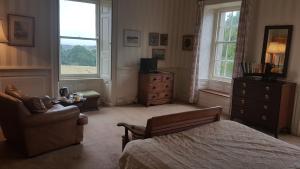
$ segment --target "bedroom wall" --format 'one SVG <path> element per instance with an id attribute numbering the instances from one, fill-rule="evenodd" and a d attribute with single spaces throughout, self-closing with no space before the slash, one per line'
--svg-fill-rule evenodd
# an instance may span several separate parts
<path id="1" fill-rule="evenodd" d="M 51 76 L 52 68 L 51 70 L 50 39 L 50 10 L 49 6 L 51 1 L 45 0 L 0 0 L 0 18 L 5 21 L 4 28 L 6 25 L 7 13 L 25 15 L 30 16 L 34 16 L 36 24 L 35 39 L 35 47 L 25 47 L 9 46 L 6 44 L 0 44 L 0 91 L 9 83 L 13 83 L 23 90 L 29 93 L 36 95 L 50 94 L 52 93 L 51 82 L 52 84 Z"/>
<path id="2" fill-rule="evenodd" d="M 260 62 L 261 55 L 263 42 L 264 28 L 267 25 L 280 25 L 289 24 L 294 25 L 294 29 L 290 56 L 289 63 L 287 80 L 289 81 L 296 82 L 299 86 L 300 82 L 300 66 L 299 68 L 300 60 L 300 56 L 299 58 L 300 50 L 299 46 L 300 42 L 300 18 L 299 20 L 300 12 L 300 0 L 264 0 L 262 1 L 258 1 L 256 15 L 255 25 L 249 30 L 253 30 L 249 45 L 249 49 L 247 55 L 247 60 L 252 61 Z M 294 115 L 292 129 L 293 127 L 293 133 L 300 135 L 300 89 L 298 86 L 297 90 L 297 94 L 295 110 Z"/>
<path id="3" fill-rule="evenodd" d="M 169 45 L 166 47 L 167 51 L 167 55 L 165 60 L 159 62 L 159 68 L 165 70 L 171 71 L 175 73 L 175 97 L 181 100 L 186 100 L 188 92 L 189 72 L 192 55 L 192 52 L 188 51 L 182 51 L 181 48 L 182 35 L 187 34 L 193 34 L 194 30 L 193 30 L 196 20 L 196 14 L 197 0 L 119 0 L 117 4 L 117 12 L 118 23 L 117 35 L 118 39 L 117 50 L 116 86 L 117 84 L 116 98 L 117 104 L 125 104 L 134 102 L 136 100 L 138 80 L 139 62 L 140 58 L 145 57 L 151 57 L 152 49 L 148 44 L 148 33 L 150 32 L 169 33 Z M 141 31 L 142 39 L 141 47 L 137 48 L 133 47 L 123 47 L 123 33 L 124 29 L 132 29 Z"/>

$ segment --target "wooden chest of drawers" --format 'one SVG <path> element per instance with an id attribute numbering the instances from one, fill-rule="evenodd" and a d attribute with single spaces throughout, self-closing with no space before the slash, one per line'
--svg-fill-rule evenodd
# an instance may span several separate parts
<path id="1" fill-rule="evenodd" d="M 138 97 L 139 103 L 143 104 L 147 106 L 152 105 L 156 105 L 168 103 L 172 102 L 173 96 L 173 89 L 174 77 L 173 73 L 167 72 L 160 72 L 158 73 L 146 73 L 148 74 L 140 73 L 139 76 L 139 86 Z"/>
<path id="2" fill-rule="evenodd" d="M 284 82 L 280 81 L 266 81 L 256 80 L 244 78 L 238 78 L 234 79 L 231 114 L 231 119 L 237 119 L 242 120 L 245 124 L 269 131 L 273 133 L 276 138 L 280 130 L 285 129 L 290 130 L 291 121 L 293 112 L 294 101 L 296 85 L 295 83 Z"/>

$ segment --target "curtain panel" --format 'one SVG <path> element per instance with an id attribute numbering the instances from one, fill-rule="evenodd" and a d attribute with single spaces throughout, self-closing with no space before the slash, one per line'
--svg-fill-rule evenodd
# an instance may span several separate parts
<path id="1" fill-rule="evenodd" d="M 255 7 L 256 0 L 242 0 L 241 8 L 240 13 L 239 25 L 238 30 L 236 53 L 234 61 L 233 76 L 233 78 L 242 77 L 243 75 L 242 69 L 241 67 L 241 63 L 244 61 L 247 50 L 247 46 L 249 29 L 251 23 L 252 17 L 254 13 L 254 5 Z"/>
<path id="2" fill-rule="evenodd" d="M 204 0 L 198 0 L 197 16 L 196 19 L 197 19 L 195 29 L 194 47 L 193 56 L 193 62 L 191 73 L 191 82 L 189 90 L 189 102 L 191 103 L 195 103 L 197 100 L 198 80 L 199 82 L 198 76 L 199 78 L 199 64 L 200 46 L 201 39 L 202 27 L 204 11 Z"/>

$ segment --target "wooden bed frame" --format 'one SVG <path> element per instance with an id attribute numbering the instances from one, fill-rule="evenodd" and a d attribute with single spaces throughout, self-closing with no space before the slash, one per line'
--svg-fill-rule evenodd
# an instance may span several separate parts
<path id="1" fill-rule="evenodd" d="M 200 126 L 206 124 L 218 121 L 220 120 L 220 115 L 222 111 L 222 107 L 211 107 L 213 108 L 208 108 L 179 113 L 161 116 L 153 117 L 147 120 L 147 127 L 127 124 L 125 123 L 118 123 L 117 126 L 121 126 L 125 127 L 125 134 L 122 138 L 122 149 L 124 149 L 127 143 L 132 140 L 137 139 L 143 139 L 150 138 L 156 136 L 160 136 L 179 132 Z M 132 138 L 130 140 L 128 132 L 129 130 L 132 134 Z"/>

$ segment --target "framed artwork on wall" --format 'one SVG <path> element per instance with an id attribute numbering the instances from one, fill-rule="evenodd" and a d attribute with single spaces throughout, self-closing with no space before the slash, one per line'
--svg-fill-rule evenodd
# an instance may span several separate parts
<path id="1" fill-rule="evenodd" d="M 182 48 L 183 50 L 187 50 L 189 51 L 193 50 L 194 46 L 194 35 L 184 35 L 183 37 L 182 44 Z"/>
<path id="2" fill-rule="evenodd" d="M 13 46 L 17 46 L 34 47 L 35 33 L 35 21 L 34 17 L 11 14 L 8 14 L 8 39 L 9 43 L 8 44 Z"/>
<path id="3" fill-rule="evenodd" d="M 152 58 L 154 59 L 161 60 L 165 60 L 166 53 L 166 49 L 152 49 Z"/>
<path id="4" fill-rule="evenodd" d="M 149 32 L 149 46 L 159 46 L 159 42 L 160 34 L 159 33 L 155 33 L 151 32 L 150 34 Z"/>
<path id="5" fill-rule="evenodd" d="M 168 34 L 160 34 L 160 46 L 168 46 Z"/>
<path id="6" fill-rule="evenodd" d="M 124 31 L 124 46 L 127 47 L 140 47 L 141 41 L 141 32 L 136 30 L 132 30 L 126 29 Z"/>

